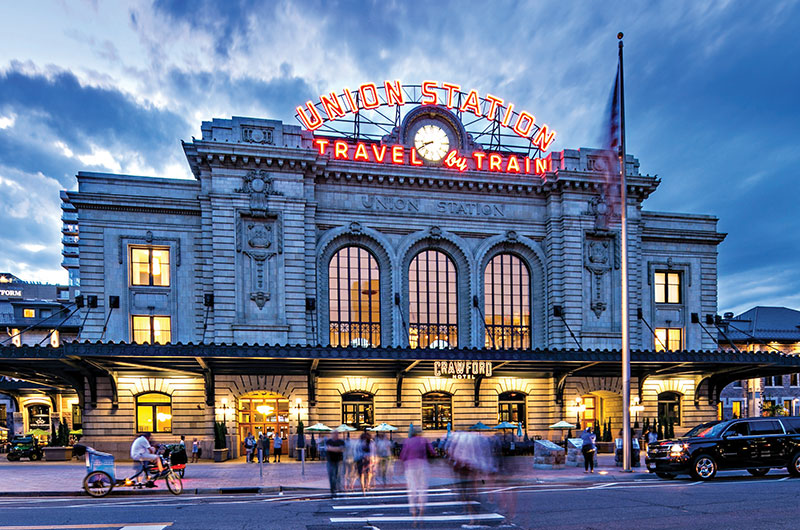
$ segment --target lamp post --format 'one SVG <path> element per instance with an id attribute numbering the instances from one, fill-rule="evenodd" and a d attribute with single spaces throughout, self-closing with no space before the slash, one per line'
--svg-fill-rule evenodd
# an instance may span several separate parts
<path id="1" fill-rule="evenodd" d="M 297 415 L 297 423 L 298 421 L 296 444 L 297 449 L 300 453 L 301 467 L 301 475 L 304 476 L 305 450 L 305 442 L 304 433 L 300 429 L 301 418 L 302 410 L 302 403 L 301 398 L 297 397 L 295 401 L 295 407 Z"/>
<path id="2" fill-rule="evenodd" d="M 586 406 L 582 402 L 582 398 L 580 397 L 576 397 L 575 404 L 576 417 L 577 423 L 576 422 L 578 431 L 582 430 L 581 419 L 581 415 L 586 411 Z"/>

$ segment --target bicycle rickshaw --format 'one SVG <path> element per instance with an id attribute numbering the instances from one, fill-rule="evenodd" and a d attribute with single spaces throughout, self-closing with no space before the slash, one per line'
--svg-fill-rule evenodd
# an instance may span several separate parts
<path id="1" fill-rule="evenodd" d="M 164 479 L 170 492 L 176 495 L 182 494 L 183 488 L 182 482 L 170 465 L 169 458 L 160 453 L 159 456 L 162 460 L 164 471 L 159 473 L 156 465 L 144 462 L 134 462 L 136 473 L 129 477 L 121 479 L 116 478 L 114 455 L 107 453 L 99 452 L 88 446 L 76 445 L 75 450 L 78 457 L 82 451 L 85 451 L 87 474 L 83 481 L 83 489 L 92 497 L 103 497 L 109 494 L 114 487 L 131 487 L 135 489 L 141 489 L 147 487 L 154 487 L 156 481 Z"/>

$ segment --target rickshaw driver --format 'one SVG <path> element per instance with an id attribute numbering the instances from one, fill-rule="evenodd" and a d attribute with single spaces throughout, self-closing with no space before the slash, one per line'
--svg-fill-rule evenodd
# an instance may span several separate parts
<path id="1" fill-rule="evenodd" d="M 154 450 L 151 446 L 150 441 L 151 433 L 142 433 L 132 444 L 130 454 L 132 459 L 137 462 L 155 462 L 159 470 L 159 474 L 163 473 L 163 467 L 161 459 L 158 455 L 154 454 Z"/>

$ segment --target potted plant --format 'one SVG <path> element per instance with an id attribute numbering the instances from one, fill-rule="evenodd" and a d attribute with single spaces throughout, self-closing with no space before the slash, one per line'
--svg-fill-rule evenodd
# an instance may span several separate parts
<path id="1" fill-rule="evenodd" d="M 48 446 L 43 448 L 46 461 L 68 461 L 72 459 L 73 455 L 73 448 L 69 444 L 69 430 L 66 424 L 62 421 L 54 431 Z"/>
<path id="2" fill-rule="evenodd" d="M 226 439 L 227 433 L 227 428 L 223 422 L 215 422 L 214 431 L 214 442 L 215 446 L 213 452 L 215 462 L 221 462 L 228 459 L 228 451 Z"/>

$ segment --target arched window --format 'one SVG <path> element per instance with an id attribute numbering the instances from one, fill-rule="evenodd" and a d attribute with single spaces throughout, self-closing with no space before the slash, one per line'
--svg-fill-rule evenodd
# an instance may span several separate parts
<path id="1" fill-rule="evenodd" d="M 530 274 L 528 268 L 517 256 L 510 254 L 498 254 L 487 264 L 484 275 L 485 302 L 484 300 L 486 336 L 485 343 L 486 348 L 531 348 L 530 289 Z"/>
<path id="2" fill-rule="evenodd" d="M 367 347 L 380 345 L 380 291 L 379 268 L 376 258 L 368 251 L 360 247 L 351 246 L 340 249 L 332 258 L 329 265 L 329 307 L 330 345 L 335 346 Z"/>
<path id="3" fill-rule="evenodd" d="M 499 395 L 498 404 L 498 422 L 522 423 L 523 429 L 526 423 L 525 400 L 525 394 L 521 392 L 505 392 Z"/>
<path id="4" fill-rule="evenodd" d="M 443 430 L 447 428 L 447 423 L 452 421 L 452 398 L 451 394 L 443 392 L 430 392 L 422 395 L 422 429 L 427 430 Z"/>
<path id="5" fill-rule="evenodd" d="M 137 432 L 142 432 L 165 433 L 171 432 L 172 409 L 171 404 L 171 397 L 166 394 L 158 392 L 150 392 L 136 395 L 136 404 Z"/>
<path id="6" fill-rule="evenodd" d="M 675 392 L 663 392 L 658 395 L 658 414 L 659 418 L 672 418 L 675 425 L 679 425 L 681 422 L 681 395 Z"/>
<path id="7" fill-rule="evenodd" d="M 351 392 L 342 395 L 342 423 L 346 424 L 359 430 L 374 425 L 374 410 L 373 397 L 371 394 L 360 392 Z"/>
<path id="8" fill-rule="evenodd" d="M 432 249 L 418 253 L 411 262 L 409 269 L 409 344 L 411 348 L 444 347 L 456 347 L 458 342 L 457 309 L 457 281 L 455 265 L 444 253 Z"/>

